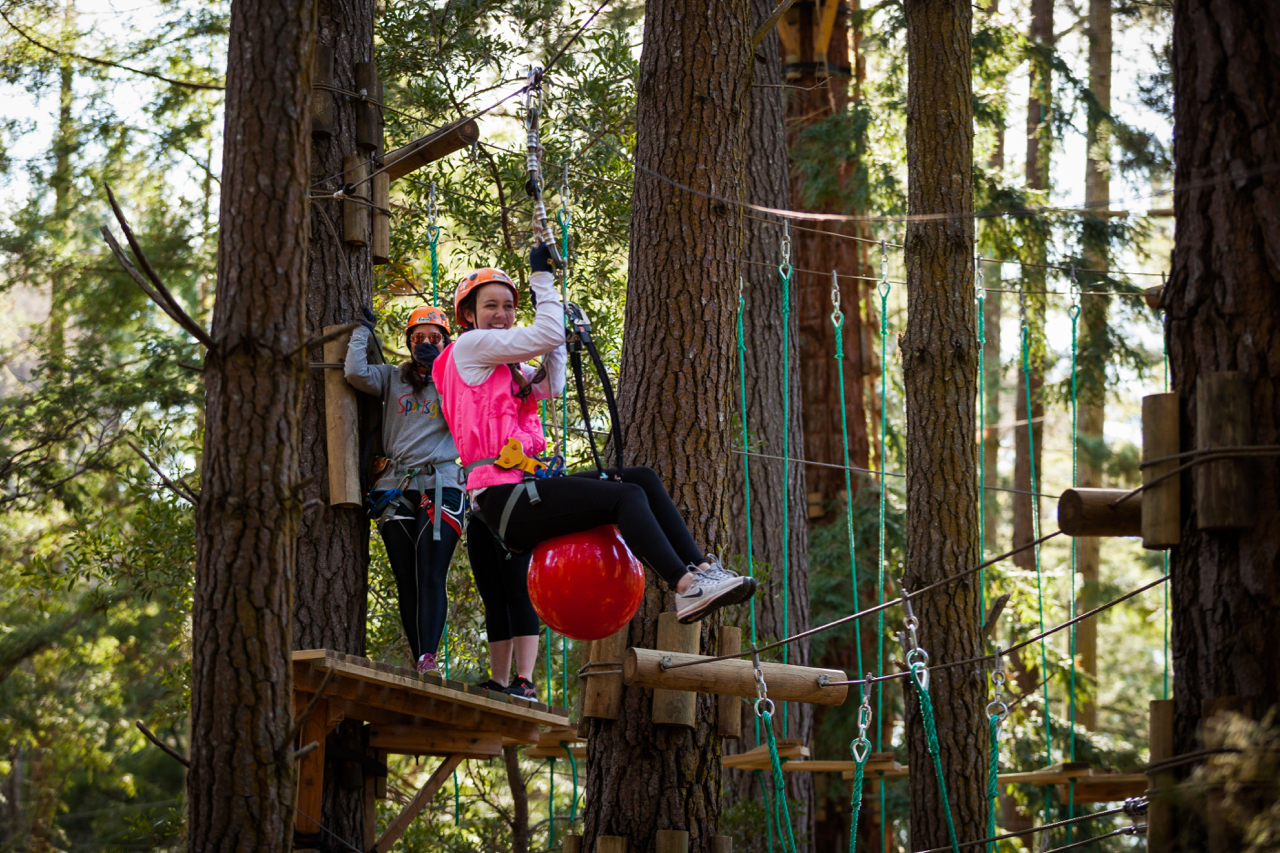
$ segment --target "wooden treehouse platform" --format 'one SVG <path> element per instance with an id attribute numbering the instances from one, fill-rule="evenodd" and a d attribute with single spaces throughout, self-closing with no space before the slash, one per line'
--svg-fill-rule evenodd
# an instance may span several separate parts
<path id="1" fill-rule="evenodd" d="M 570 727 L 568 710 L 517 700 L 463 683 L 330 650 L 318 649 L 293 652 L 294 714 L 300 726 L 299 749 L 317 744 L 300 757 L 295 827 L 298 846 L 324 832 L 314 820 L 321 812 L 325 767 L 325 736 L 345 719 L 366 722 L 362 735 L 363 752 L 329 756 L 341 762 L 354 761 L 363 767 L 366 806 L 365 849 L 387 850 L 401 835 L 465 758 L 488 759 L 501 755 L 505 744 L 557 744 L 578 739 Z M 443 762 L 382 835 L 376 834 L 374 800 L 386 797 L 386 756 L 393 754 L 445 757 Z"/>

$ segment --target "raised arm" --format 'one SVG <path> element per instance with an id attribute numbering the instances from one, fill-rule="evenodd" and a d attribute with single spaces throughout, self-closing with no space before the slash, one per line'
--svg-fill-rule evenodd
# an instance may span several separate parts
<path id="1" fill-rule="evenodd" d="M 379 365 L 371 365 L 367 363 L 366 351 L 371 331 L 368 326 L 362 325 L 353 331 L 350 339 L 344 364 L 344 374 L 349 384 L 359 390 L 371 395 L 380 396 L 384 393 L 388 372 Z"/>

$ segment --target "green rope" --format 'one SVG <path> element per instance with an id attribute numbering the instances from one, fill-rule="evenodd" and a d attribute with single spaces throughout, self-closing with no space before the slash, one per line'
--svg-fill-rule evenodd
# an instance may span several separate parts
<path id="1" fill-rule="evenodd" d="M 855 756 L 855 765 L 853 789 L 851 800 L 851 822 L 849 842 L 849 853 L 855 853 L 858 826 L 863 794 L 865 764 L 869 756 L 869 749 L 860 760 Z"/>
<path id="2" fill-rule="evenodd" d="M 1077 296 L 1073 298 L 1073 303 L 1069 311 L 1071 322 L 1071 457 L 1073 486 L 1078 486 L 1078 322 L 1081 311 Z M 1069 641 L 1069 656 L 1071 660 L 1071 668 L 1069 680 L 1069 736 L 1068 745 L 1069 761 L 1076 761 L 1076 718 L 1077 714 L 1076 673 L 1077 625 L 1070 626 Z M 1077 539 L 1072 536 L 1070 544 L 1070 617 L 1075 619 L 1077 607 Z M 1068 796 L 1068 818 L 1074 817 L 1074 780 L 1070 780 Z M 1073 840 L 1073 824 L 1067 826 L 1067 843 Z"/>
<path id="3" fill-rule="evenodd" d="M 1028 448 L 1030 468 L 1030 492 L 1036 492 L 1035 450 L 1029 348 L 1029 329 L 1024 315 L 1021 327 L 1021 357 L 1026 401 Z M 1044 675 L 1043 707 L 1046 741 L 1046 766 L 1052 766 L 1052 747 L 1046 642 L 1042 637 L 1040 644 L 1042 671 Z M 1040 633 L 1044 632 L 1044 604 L 1042 571 L 1039 545 L 1033 548 L 1037 580 L 1037 593 Z M 1032 493 L 1032 540 L 1039 540 L 1040 532 L 1038 497 Z M 1044 791 L 1044 822 L 1049 823 L 1050 801 L 1050 788 L 1046 787 Z"/>
<path id="4" fill-rule="evenodd" d="M 987 838 L 995 837 L 996 817 L 996 811 L 998 800 L 998 776 L 999 762 L 998 739 L 1000 719 L 999 714 L 992 714 L 989 719 L 990 762 L 988 772 L 988 786 L 987 795 L 989 803 L 987 826 Z M 987 846 L 988 853 L 995 853 L 995 842 L 989 842 Z"/>
<path id="5" fill-rule="evenodd" d="M 887 244 L 881 240 L 881 281 L 877 288 L 880 298 L 881 375 L 880 392 L 881 421 L 880 426 L 879 496 L 877 605 L 883 605 L 885 600 L 886 532 L 886 492 L 887 396 L 887 341 L 888 335 L 887 302 L 891 289 L 888 277 L 887 260 Z M 884 677 L 884 609 L 877 613 L 877 675 Z M 879 787 L 881 826 L 878 834 L 880 838 L 880 853 L 884 853 L 886 844 L 883 822 L 886 811 L 886 789 L 881 771 Z M 883 691 L 877 691 L 876 720 L 883 719 Z M 882 751 L 882 727 L 877 723 L 876 734 L 876 752 Z"/>
<path id="6" fill-rule="evenodd" d="M 440 230 L 438 226 L 430 225 L 427 229 L 428 243 L 432 283 L 432 306 L 439 306 L 439 290 L 438 245 Z"/>
<path id="7" fill-rule="evenodd" d="M 548 799 L 549 803 L 549 840 L 548 849 L 555 848 L 555 809 L 554 800 L 555 758 L 549 758 L 549 795 Z"/>
<path id="8" fill-rule="evenodd" d="M 772 714 L 767 711 L 761 711 L 763 727 L 766 731 L 774 781 L 774 809 L 779 829 L 779 837 L 783 844 L 784 852 L 797 853 L 785 791 L 785 784 L 772 725 Z M 781 828 L 785 825 L 786 835 L 782 836 Z"/>
<path id="9" fill-rule="evenodd" d="M 572 752 L 569 742 L 565 741 L 561 741 L 560 745 L 565 749 L 571 764 L 573 788 L 569 821 L 571 825 L 576 821 L 576 806 L 578 795 L 578 774 L 576 764 L 576 760 Z"/>
<path id="10" fill-rule="evenodd" d="M 791 281 L 793 269 L 790 263 L 791 242 L 788 230 L 783 243 L 783 259 L 778 268 L 782 285 L 782 395 L 783 399 L 782 462 L 783 477 L 782 486 L 782 636 L 789 636 L 789 480 L 790 466 L 787 460 L 789 456 L 790 388 L 789 363 L 789 333 L 791 309 Z M 782 712 L 782 732 L 787 733 L 788 705 L 785 701 L 781 704 Z M 783 665 L 789 662 L 789 645 L 783 645 Z"/>
<path id="11" fill-rule="evenodd" d="M 1167 700 L 1169 696 L 1169 676 L 1170 672 L 1169 657 L 1169 584 L 1165 582 L 1163 591 L 1164 599 L 1164 620 L 1162 636 L 1164 646 L 1163 667 L 1163 699 Z M 1169 363 L 1167 345 L 1167 341 L 1162 333 L 1162 342 L 1164 373 L 1164 389 L 1166 393 L 1170 390 L 1169 379 Z M 1169 573 L 1169 549 L 1164 549 L 1163 554 L 1163 574 L 1167 577 Z"/>
<path id="12" fill-rule="evenodd" d="M 926 735 L 927 748 L 933 762 L 941 800 L 943 804 L 949 840 L 953 853 L 958 853 L 959 847 L 948 798 L 945 776 L 942 765 L 932 702 L 927 689 L 927 667 L 923 661 L 916 661 L 911 666 L 910 675 L 918 696 Z"/>
<path id="13" fill-rule="evenodd" d="M 768 852 L 772 853 L 773 849 L 774 830 L 772 804 L 763 777 L 763 772 L 755 769 L 754 774 L 761 787 L 762 797 L 765 804 L 766 819 L 768 830 Z M 757 720 L 757 731 L 760 726 Z"/>
<path id="14" fill-rule="evenodd" d="M 831 317 L 835 330 L 835 357 L 838 368 L 841 423 L 843 440 L 845 491 L 846 496 L 845 503 L 851 579 L 853 609 L 855 613 L 860 611 L 857 577 L 855 540 L 852 507 L 852 492 L 849 453 L 849 444 L 843 361 L 844 357 L 842 335 L 844 318 L 839 308 L 838 300 L 839 294 L 838 285 L 833 279 L 833 297 L 837 301 Z M 854 619 L 854 628 L 857 668 L 858 673 L 864 673 L 861 641 L 860 620 Z"/>

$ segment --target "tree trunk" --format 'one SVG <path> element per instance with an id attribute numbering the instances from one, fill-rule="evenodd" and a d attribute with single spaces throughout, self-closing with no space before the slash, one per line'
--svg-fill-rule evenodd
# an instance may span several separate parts
<path id="1" fill-rule="evenodd" d="M 803 290 L 794 276 L 786 304 L 778 271 L 783 228 L 779 219 L 747 218 L 739 274 L 743 276 L 746 416 L 754 453 L 801 458 L 806 446 L 802 423 L 800 334 L 795 307 Z M 781 566 L 787 564 L 788 616 L 785 631 L 793 634 L 809 627 L 808 589 L 807 470 L 801 463 L 786 466 L 786 548 L 783 537 L 784 462 L 756 457 L 748 459 L 733 453 L 727 473 L 734 555 L 744 555 L 738 567 L 744 573 L 746 548 L 745 473 L 749 464 L 751 503 L 752 547 L 757 573 L 767 577 L 754 599 L 756 629 L 758 638 L 784 637 Z M 779 39 L 775 30 L 755 49 L 753 81 L 748 91 L 744 193 L 750 203 L 781 209 L 791 208 L 785 123 L 786 96 L 783 87 Z M 787 774 L 787 796 L 802 805 L 795 819 L 797 835 L 812 837 L 813 781 L 810 774 Z M 746 799 L 758 800 L 761 792 L 753 774 L 733 770 L 727 779 L 725 807 Z M 812 705 L 788 705 L 788 736 L 811 742 L 813 721 Z M 756 746 L 754 716 L 745 702 L 742 739 L 723 743 L 727 755 Z M 776 6 L 775 0 L 751 0 L 751 30 L 756 30 Z M 801 641 L 789 649 L 789 662 L 808 664 L 810 644 Z M 788 376 L 783 380 L 782 319 L 788 321 Z M 784 454 L 783 394 L 790 400 L 788 435 Z M 740 431 L 729 439 L 735 450 L 740 450 Z M 742 406 L 735 392 L 731 411 Z M 744 606 L 739 624 L 747 623 Z"/>
<path id="2" fill-rule="evenodd" d="M 74 180 L 71 157 L 78 144 L 75 122 L 73 115 L 74 93 L 74 71 L 70 57 L 64 55 L 59 60 L 59 105 L 57 131 L 53 147 L 54 169 L 50 179 L 55 198 L 52 228 L 62 241 L 66 241 L 71 233 L 70 199 Z M 54 358 L 61 359 L 67 356 L 65 340 L 70 298 L 70 273 L 63 263 L 56 263 L 52 270 L 49 325 L 49 349 Z M 76 9 L 74 0 L 65 2 L 62 43 L 65 49 L 74 50 L 76 31 Z"/>
<path id="3" fill-rule="evenodd" d="M 1195 386 L 1203 373 L 1242 370 L 1249 384 L 1254 444 L 1280 444 L 1280 293 L 1280 225 L 1275 214 L 1275 200 L 1280 194 L 1280 123 L 1280 82 L 1274 72 L 1280 61 L 1274 34 L 1280 30 L 1280 9 L 1273 4 L 1179 0 L 1174 5 L 1173 60 L 1175 79 L 1176 237 L 1172 273 L 1164 301 L 1173 387 L 1182 403 L 1182 450 L 1196 448 Z M 1184 473 L 1182 545 L 1173 549 L 1171 564 L 1176 754 L 1196 750 L 1203 702 L 1216 697 L 1243 696 L 1257 717 L 1280 701 L 1280 628 L 1276 580 L 1280 566 L 1280 462 L 1274 458 L 1249 459 L 1255 524 L 1244 530 L 1217 532 L 1198 530 L 1192 486 L 1204 467 Z M 1181 809 L 1183 849 L 1205 850 L 1203 829 L 1189 809 Z"/>
<path id="4" fill-rule="evenodd" d="M 512 812 L 510 821 L 511 835 L 511 853 L 528 853 L 530 840 L 529 809 L 528 790 L 519 766 L 520 750 L 519 745 L 504 745 L 503 754 L 508 784 L 512 798 Z M 550 808 L 554 814 L 554 802 Z"/>
<path id="5" fill-rule="evenodd" d="M 1019 340 L 1015 412 L 1015 458 L 1014 489 L 1023 493 L 1014 495 L 1013 547 L 1018 547 L 1034 540 L 1035 521 L 1039 513 L 1039 501 L 1028 492 L 1038 492 L 1042 472 L 1044 407 L 1041 396 L 1045 367 L 1044 321 L 1047 303 L 1045 270 L 1035 266 L 1023 266 L 1023 289 L 1029 292 L 1020 296 L 1020 318 L 1025 328 L 1028 345 L 1028 370 L 1023 369 L 1021 344 Z M 1052 135 L 1050 119 L 1052 82 L 1046 55 L 1042 60 L 1032 60 L 1027 122 L 1026 188 L 1041 192 L 1048 187 Z M 1053 0 L 1031 0 L 1030 42 L 1042 52 L 1051 53 L 1054 47 Z M 1032 223 L 1027 237 L 1028 261 L 1042 265 L 1047 259 L 1047 236 Z M 1033 571 L 1035 567 L 1034 550 L 1029 548 L 1013 557 L 1015 566 L 1024 571 Z"/>
<path id="6" fill-rule="evenodd" d="M 1102 487 L 1101 465 L 1105 416 L 1106 343 L 1110 296 L 1090 296 L 1082 298 L 1080 339 L 1078 429 L 1079 487 Z M 1112 21 L 1110 0 L 1089 0 L 1089 83 L 1098 105 L 1096 109 L 1090 109 L 1088 119 L 1085 200 L 1088 211 L 1107 206 L 1110 198 L 1110 129 L 1103 115 L 1111 110 Z M 1097 708 L 1093 683 L 1097 675 L 1097 620 L 1093 618 L 1080 623 L 1076 631 L 1076 656 L 1086 677 L 1086 699 L 1078 708 L 1079 722 L 1090 732 L 1097 728 Z M 1096 607 L 1100 565 L 1100 539 L 1086 536 L 1075 541 L 1080 588 L 1077 610 L 1083 612 Z M 1084 259 L 1090 269 L 1106 270 L 1110 264 L 1106 216 L 1087 217 L 1083 224 Z M 1111 289 L 1102 281 L 1103 287 L 1090 289 Z"/>
<path id="7" fill-rule="evenodd" d="M 294 648 L 326 648 L 357 655 L 365 654 L 370 523 L 362 509 L 330 507 L 324 381 L 325 370 L 309 370 L 303 393 L 301 463 L 307 500 L 319 499 L 304 515 L 298 541 L 297 589 L 294 607 Z M 362 308 L 372 304 L 372 263 L 369 246 L 347 246 L 340 201 L 317 201 L 311 208 L 307 322 L 308 336 L 319 336 L 325 326 L 353 322 Z M 372 60 L 375 7 L 373 0 L 319 0 L 317 43 L 333 47 L 335 88 L 357 91 L 355 63 Z M 311 183 L 342 174 L 344 157 L 367 154 L 356 146 L 356 102 L 349 97 L 318 90 L 316 98 L 333 98 L 333 133 L 330 139 L 316 139 L 312 147 Z M 364 802 L 363 787 L 338 785 L 339 773 L 326 774 L 321 821 L 325 827 L 356 847 L 363 843 Z M 360 723 L 346 720 L 329 735 L 329 744 L 361 751 Z M 327 180 L 316 192 L 330 192 L 349 179 Z M 311 363 L 324 361 L 321 346 L 308 351 Z M 372 403 L 361 394 L 362 407 Z"/>
<path id="8" fill-rule="evenodd" d="M 748 0 L 697 6 L 670 0 L 654 0 L 647 5 L 637 102 L 636 174 L 631 227 L 630 276 L 621 364 L 619 405 L 629 463 L 654 467 L 701 546 L 713 551 L 730 541 L 728 477 L 739 475 L 739 461 L 732 457 L 736 387 L 738 260 L 742 245 L 742 209 L 695 193 L 742 198 L 746 93 L 751 80 L 750 11 Z M 625 689 L 618 721 L 591 721 L 587 786 L 593 793 L 586 810 L 583 849 L 594 849 L 598 835 L 626 836 L 632 850 L 650 850 L 658 829 L 690 830 L 690 852 L 707 851 L 719 824 L 721 771 L 714 696 L 697 696 L 695 729 L 652 725 L 650 690 Z M 659 611 L 671 608 L 671 591 L 651 576 L 642 605 L 630 624 L 630 645 L 653 648 Z M 700 648 L 709 650 L 716 618 L 704 621 Z M 654 171 L 693 189 L 687 193 L 655 177 Z"/>
<path id="9" fill-rule="evenodd" d="M 239 0 L 231 11 L 227 69 L 217 298 L 212 333 L 214 344 L 205 362 L 206 412 L 201 493 L 196 512 L 197 556 L 192 621 L 191 767 L 187 777 L 189 851 L 288 850 L 292 833 L 296 774 L 292 743 L 286 742 L 293 723 L 290 617 L 299 515 L 299 422 L 304 358 L 294 353 L 306 338 L 304 294 L 307 268 L 307 201 L 314 6 L 306 0 L 267 3 Z"/>
<path id="10" fill-rule="evenodd" d="M 985 400 L 985 431 L 981 439 L 982 451 L 983 480 L 988 488 L 982 496 L 984 511 L 984 537 L 986 551 L 983 556 L 1008 550 L 999 544 L 1000 516 L 999 493 L 991 488 L 999 486 L 999 455 L 1002 433 L 1000 429 L 1000 406 L 1003 377 L 1001 327 L 1003 304 L 1002 266 L 998 261 L 986 264 L 983 277 L 989 290 L 984 294 L 984 314 L 981 320 L 984 327 L 983 360 Z M 988 162 L 989 169 L 1001 176 L 1005 167 L 1005 130 L 1002 124 L 994 130 L 995 141 Z M 983 12 L 990 18 L 999 13 L 999 0 L 992 0 Z"/>
<path id="11" fill-rule="evenodd" d="M 902 344 L 907 431 L 907 531 L 904 588 L 912 591 L 978 564 L 976 410 L 978 344 L 974 312 L 971 41 L 972 8 L 968 0 L 909 0 L 905 7 L 909 76 L 907 130 L 909 215 L 947 215 L 947 219 L 909 220 L 906 235 L 908 318 Z M 932 766 L 918 702 L 908 697 L 906 727 L 910 767 L 910 849 L 933 848 L 949 844 L 944 812 L 949 807 L 959 839 L 983 838 L 986 818 L 986 768 L 973 755 L 986 753 L 986 678 L 978 665 L 933 671 L 929 682 L 949 799 L 943 800 Z M 976 574 L 915 601 L 920 643 L 936 663 L 977 657 L 982 647 Z"/>

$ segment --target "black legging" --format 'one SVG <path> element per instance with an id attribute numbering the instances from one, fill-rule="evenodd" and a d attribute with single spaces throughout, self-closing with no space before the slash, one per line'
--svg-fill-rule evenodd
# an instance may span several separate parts
<path id="1" fill-rule="evenodd" d="M 505 641 L 517 636 L 531 636 L 539 633 L 540 623 L 529 597 L 527 586 L 527 575 L 531 552 L 512 553 L 503 548 L 489 529 L 477 518 L 472 516 L 467 525 L 467 549 L 475 583 L 484 604 L 487 638 L 489 642 Z"/>
<path id="2" fill-rule="evenodd" d="M 584 472 L 561 478 L 539 479 L 536 484 L 541 501 L 531 505 L 527 493 L 521 495 L 507 525 L 505 540 L 510 547 L 527 550 L 539 542 L 560 535 L 587 530 L 606 524 L 616 524 L 630 550 L 643 562 L 655 571 L 673 588 L 689 568 L 703 562 L 705 558 L 654 471 L 646 467 L 630 467 L 623 470 L 622 483 L 612 479 L 617 469 L 607 469 L 610 479 L 600 479 L 598 472 Z M 495 531 L 514 484 L 487 488 L 476 498 L 486 521 Z"/>
<path id="3" fill-rule="evenodd" d="M 390 520 L 378 525 L 396 581 L 400 614 L 415 663 L 424 652 L 434 654 L 438 651 L 447 616 L 447 592 L 446 583 L 449 564 L 459 538 L 453 527 L 443 520 L 440 526 L 441 539 L 433 539 L 433 524 L 425 507 L 420 507 L 421 497 L 418 491 L 407 491 L 405 497 L 415 509 L 415 521 Z M 460 509 L 463 498 L 459 489 L 445 488 L 442 501 L 449 510 Z"/>

